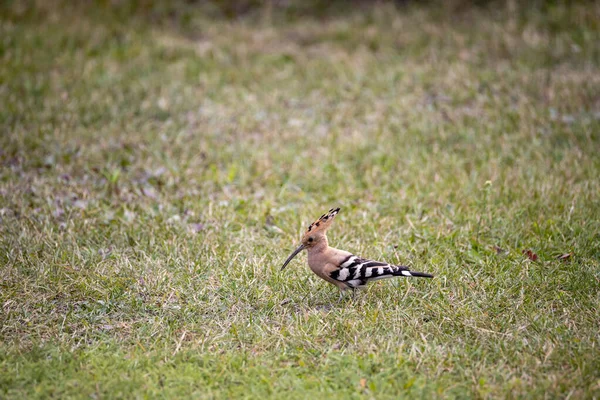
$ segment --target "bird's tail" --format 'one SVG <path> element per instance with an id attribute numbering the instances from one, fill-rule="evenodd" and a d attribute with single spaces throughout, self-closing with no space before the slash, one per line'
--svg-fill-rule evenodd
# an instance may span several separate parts
<path id="1" fill-rule="evenodd" d="M 414 271 L 410 271 L 407 267 L 402 266 L 398 266 L 396 271 L 395 271 L 393 275 L 395 276 L 420 277 L 428 278 L 432 278 L 435 276 L 434 275 L 427 273 Z"/>

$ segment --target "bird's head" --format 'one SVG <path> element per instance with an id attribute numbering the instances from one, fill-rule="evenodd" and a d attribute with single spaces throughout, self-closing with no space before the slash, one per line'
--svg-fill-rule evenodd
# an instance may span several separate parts
<path id="1" fill-rule="evenodd" d="M 308 227 L 302 238 L 300 246 L 288 257 L 281 269 L 282 271 L 294 257 L 303 250 L 312 248 L 323 243 L 327 244 L 326 231 L 331 225 L 340 208 L 330 209 L 328 213 L 324 214 L 317 220 L 308 226 Z"/>

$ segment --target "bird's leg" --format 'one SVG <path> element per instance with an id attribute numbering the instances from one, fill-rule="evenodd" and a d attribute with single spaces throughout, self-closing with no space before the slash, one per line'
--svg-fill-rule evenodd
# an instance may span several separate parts
<path id="1" fill-rule="evenodd" d="M 338 301 L 341 301 L 343 298 L 344 291 L 341 289 L 340 288 L 340 293 Z"/>

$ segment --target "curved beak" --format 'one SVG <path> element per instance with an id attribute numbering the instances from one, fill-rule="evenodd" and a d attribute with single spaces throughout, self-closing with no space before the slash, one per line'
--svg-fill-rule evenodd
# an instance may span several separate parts
<path id="1" fill-rule="evenodd" d="M 302 243 L 287 259 L 283 265 L 281 269 L 282 270 L 284 269 L 295 256 L 303 250 L 305 249 L 305 247 Z"/>

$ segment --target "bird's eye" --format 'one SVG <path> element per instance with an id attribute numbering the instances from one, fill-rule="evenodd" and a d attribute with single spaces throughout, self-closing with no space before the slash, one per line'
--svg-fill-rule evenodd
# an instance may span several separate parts
<path id="1" fill-rule="evenodd" d="M 313 240 L 313 237 L 309 237 L 308 240 L 308 242 L 313 242 L 314 238 Z"/>

